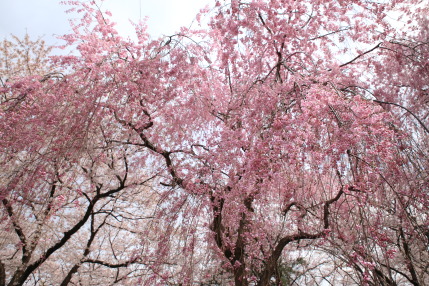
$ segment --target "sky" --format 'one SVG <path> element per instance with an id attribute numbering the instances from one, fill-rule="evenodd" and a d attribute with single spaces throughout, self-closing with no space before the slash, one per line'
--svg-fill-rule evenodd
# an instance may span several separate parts
<path id="1" fill-rule="evenodd" d="M 157 37 L 163 35 L 171 35 L 182 26 L 189 26 L 193 21 L 197 12 L 211 2 L 210 0 L 105 0 L 101 5 L 101 10 L 108 10 L 112 12 L 114 21 L 118 24 L 117 28 L 122 36 L 133 36 L 133 29 L 128 19 L 137 22 L 146 16 L 150 17 L 147 22 L 148 26 L 148 30 L 152 37 Z M 33 38 L 38 38 L 40 37 L 48 43 L 53 45 L 62 43 L 54 36 L 66 34 L 70 31 L 68 18 L 76 16 L 65 13 L 67 6 L 60 4 L 60 0 L 0 0 L 0 40 L 13 34 L 22 37 L 26 32 Z"/>

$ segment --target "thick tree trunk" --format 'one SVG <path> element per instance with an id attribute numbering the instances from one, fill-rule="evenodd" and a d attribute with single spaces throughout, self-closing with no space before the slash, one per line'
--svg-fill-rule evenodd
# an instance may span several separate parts
<path id="1" fill-rule="evenodd" d="M 271 278 L 274 274 L 276 269 L 277 263 L 277 261 L 280 255 L 276 255 L 274 252 L 273 254 L 268 260 L 265 265 L 265 267 L 261 275 L 257 285 L 260 286 L 268 286 Z"/>
<path id="2" fill-rule="evenodd" d="M 0 261 L 0 286 L 5 286 L 6 284 L 6 277 L 5 268 L 4 264 Z"/>

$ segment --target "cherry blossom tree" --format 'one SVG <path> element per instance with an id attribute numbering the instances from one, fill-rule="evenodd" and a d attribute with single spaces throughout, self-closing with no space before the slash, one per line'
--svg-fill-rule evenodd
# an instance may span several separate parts
<path id="1" fill-rule="evenodd" d="M 226 285 L 317 284 L 323 280 L 342 284 L 395 285 L 406 283 L 423 286 L 427 280 L 427 160 L 428 134 L 427 115 L 428 37 L 425 1 L 405 0 L 386 3 L 358 0 L 292 1 L 288 0 L 219 1 L 196 17 L 208 25 L 199 29 L 181 29 L 176 35 L 151 40 L 142 23 L 135 25 L 137 40 L 123 39 L 116 31 L 107 11 L 103 13 L 95 3 L 70 2 L 83 17 L 73 25 L 73 34 L 63 36 L 67 47 L 76 47 L 75 55 L 51 57 L 51 64 L 63 73 L 20 77 L 3 83 L 1 121 L 3 229 L 9 243 L 2 253 L 2 283 L 13 285 L 54 281 L 58 284 L 100 284 L 189 285 L 217 280 Z M 404 28 L 392 21 L 396 14 L 402 16 L 407 24 Z"/>
<path id="2" fill-rule="evenodd" d="M 365 90 L 373 100 L 378 103 L 396 119 L 392 125 L 396 133 L 402 134 L 397 146 L 397 168 L 394 180 L 385 179 L 385 183 L 378 190 L 382 195 L 379 199 L 370 201 L 356 209 L 359 215 L 355 217 L 353 224 L 361 230 L 353 235 L 353 243 L 346 247 L 337 247 L 342 257 L 348 261 L 353 261 L 353 266 L 361 281 L 369 280 L 368 285 L 424 285 L 428 283 L 427 261 L 428 255 L 427 186 L 427 168 L 428 164 L 426 151 L 428 146 L 427 108 L 428 44 L 427 18 L 420 6 L 416 6 L 412 20 L 406 21 L 409 26 L 399 38 L 391 38 L 383 44 L 379 57 L 372 61 L 373 70 L 372 87 Z"/>
<path id="3" fill-rule="evenodd" d="M 2 116 L 2 188 L 1 276 L 0 285 L 46 284 L 65 285 L 72 283 L 88 285 L 95 283 L 107 285 L 120 284 L 133 284 L 157 278 L 164 264 L 171 273 L 179 273 L 180 265 L 186 263 L 190 256 L 188 252 L 185 258 L 180 251 L 175 254 L 158 255 L 169 243 L 171 249 L 178 249 L 189 234 L 176 225 L 171 225 L 171 220 L 165 221 L 159 219 L 164 204 L 170 202 L 169 194 L 174 195 L 168 187 L 164 194 L 160 188 L 162 168 L 156 166 L 153 156 L 147 153 L 143 147 L 125 143 L 131 135 L 123 129 L 118 116 L 103 103 L 102 107 L 94 105 L 100 98 L 87 105 L 83 104 L 81 94 L 91 93 L 92 83 L 82 84 L 80 77 L 97 75 L 86 70 L 86 63 L 79 67 L 78 60 L 66 57 L 53 57 L 52 62 L 60 70 L 72 69 L 70 62 L 76 66 L 76 73 L 28 73 L 26 77 L 11 77 L 3 84 Z M 195 278 L 200 277 L 198 269 L 205 261 L 198 257 L 192 263 Z M 204 245 L 194 242 L 199 251 L 204 251 Z M 162 279 L 178 279 L 170 275 Z M 178 237 L 173 241 L 168 241 L 172 237 Z"/>
<path id="4" fill-rule="evenodd" d="M 32 40 L 27 33 L 22 40 L 15 35 L 11 35 L 12 40 L 4 39 L 1 44 L 0 49 L 0 56 L 2 60 L 0 64 L 0 79 L 2 84 L 10 78 L 34 75 L 45 75 L 51 73 L 53 68 L 49 65 L 48 56 L 54 47 L 47 46 L 43 39 Z"/>

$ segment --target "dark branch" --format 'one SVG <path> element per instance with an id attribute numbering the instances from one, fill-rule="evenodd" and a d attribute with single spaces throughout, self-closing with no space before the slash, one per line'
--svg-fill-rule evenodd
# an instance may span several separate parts
<path id="1" fill-rule="evenodd" d="M 382 104 L 386 104 L 393 105 L 399 107 L 403 109 L 412 115 L 419 123 L 428 134 L 429 132 L 429 130 L 421 120 L 411 111 L 407 108 L 403 106 L 396 103 L 383 101 L 377 100 L 373 100 L 374 102 Z"/>
<path id="2" fill-rule="evenodd" d="M 343 67 L 347 65 L 352 63 L 361 57 L 371 52 L 380 47 L 381 43 L 378 43 L 377 45 L 369 50 L 362 53 L 357 56 L 351 60 L 345 63 L 340 65 L 340 67 Z"/>

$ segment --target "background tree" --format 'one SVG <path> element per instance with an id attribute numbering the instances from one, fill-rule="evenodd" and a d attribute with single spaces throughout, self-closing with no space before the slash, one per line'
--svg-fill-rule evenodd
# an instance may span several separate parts
<path id="1" fill-rule="evenodd" d="M 40 38 L 33 41 L 27 33 L 22 40 L 15 35 L 11 35 L 12 40 L 4 39 L 2 42 L 0 48 L 0 55 L 1 59 L 0 66 L 0 78 L 2 85 L 10 78 L 37 75 L 45 75 L 52 72 L 53 67 L 51 67 L 49 62 L 48 57 L 54 47 L 47 46 L 45 42 Z"/>

